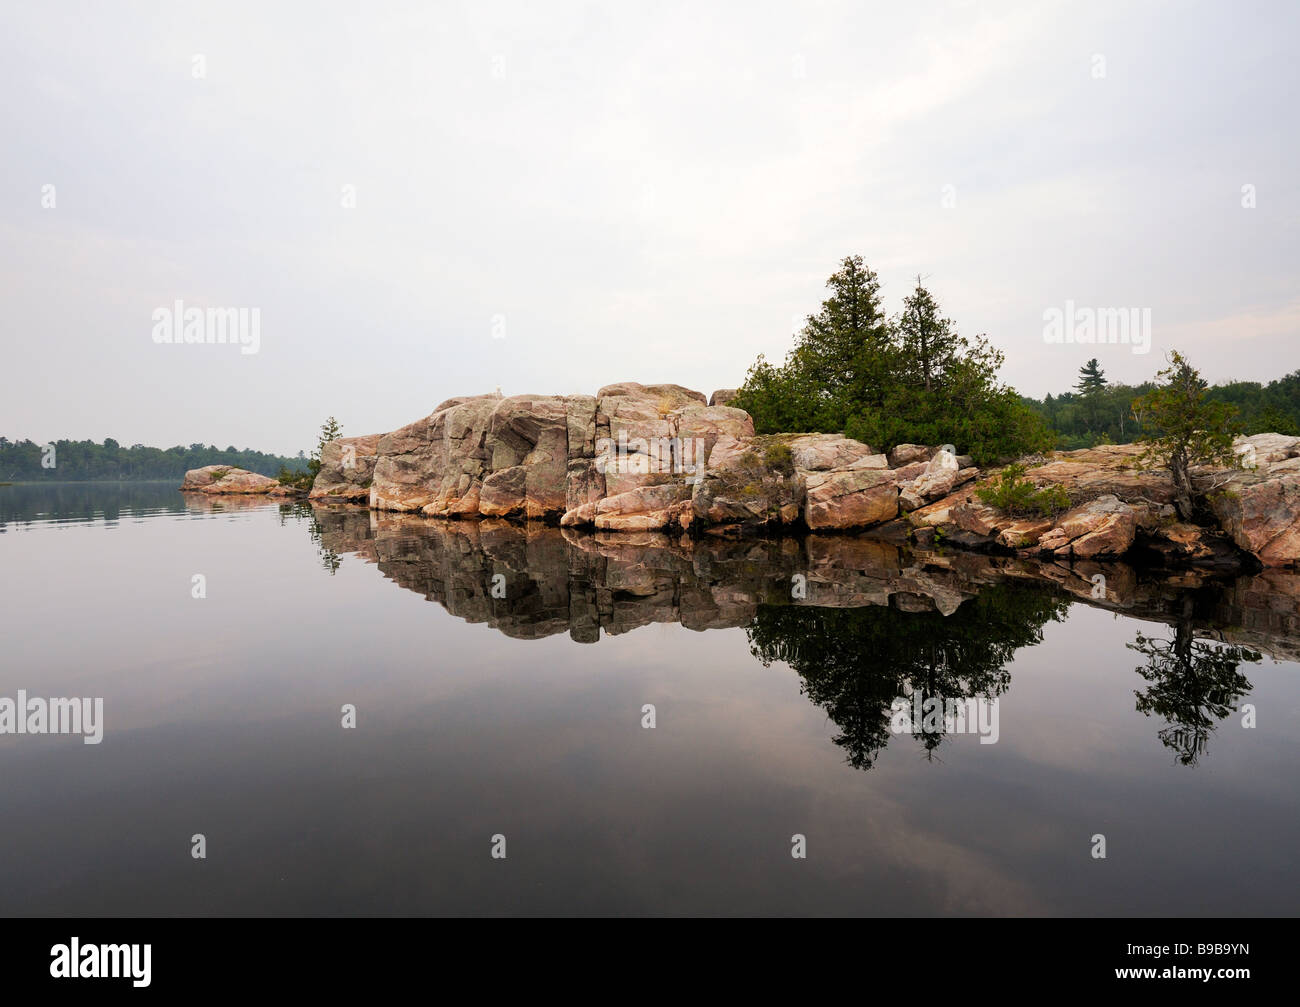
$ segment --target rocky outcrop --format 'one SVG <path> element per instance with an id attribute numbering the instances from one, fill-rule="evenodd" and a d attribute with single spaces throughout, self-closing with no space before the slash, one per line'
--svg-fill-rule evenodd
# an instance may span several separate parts
<path id="1" fill-rule="evenodd" d="M 980 474 L 978 469 L 971 465 L 969 458 L 963 459 L 946 450 L 940 450 L 921 468 L 922 462 L 916 461 L 905 464 L 897 470 L 900 492 L 900 506 L 906 511 L 916 510 L 951 494 L 955 489 L 975 480 Z M 897 448 L 891 456 L 899 452 Z M 964 460 L 967 467 L 962 466 Z"/>
<path id="2" fill-rule="evenodd" d="M 1106 495 L 1128 502 L 1172 503 L 1174 496 L 1173 485 L 1167 472 L 1140 468 L 1138 462 L 1143 449 L 1138 444 L 1106 445 L 1070 452 L 1058 452 L 1043 464 L 1031 467 L 1025 476 L 1039 485 L 1057 484 L 1064 487 L 1073 503 L 1083 503 Z"/>
<path id="3" fill-rule="evenodd" d="M 928 541 L 935 535 L 966 547 L 1020 551 L 1041 551 L 1070 562 L 1132 554 L 1165 565 L 1239 570 L 1256 562 L 1265 566 L 1300 566 L 1300 438 L 1263 434 L 1237 439 L 1234 446 L 1246 465 L 1240 469 L 1199 469 L 1192 474 L 1221 527 L 1186 524 L 1176 520 L 1171 479 L 1166 472 L 1140 466 L 1141 445 L 1109 445 L 1072 452 L 1058 452 L 1029 466 L 1024 477 L 1041 488 L 1056 485 L 1065 489 L 1074 507 L 1055 519 L 1009 516 L 981 503 L 970 481 L 937 498 L 927 491 L 934 462 L 923 473 L 913 468 L 919 445 L 899 445 L 890 458 L 906 464 L 893 470 L 900 479 L 900 504 L 913 528 Z"/>
<path id="4" fill-rule="evenodd" d="M 898 488 L 886 456 L 838 433 L 756 437 L 749 414 L 724 404 L 732 398 L 724 388 L 710 398 L 679 385 L 624 382 L 601 387 L 595 396 L 485 396 L 453 399 L 439 405 L 430 416 L 376 439 L 368 472 L 343 473 L 332 454 L 312 495 L 356 497 L 369 477 L 368 503 L 375 510 L 418 513 L 429 517 L 496 517 L 541 521 L 608 531 L 694 530 L 730 537 L 799 526 L 819 530 L 865 527 L 898 514 Z M 369 460 L 369 441 L 353 453 Z"/>
<path id="5" fill-rule="evenodd" d="M 1080 559 L 1117 558 L 1126 554 L 1133 543 L 1138 523 L 1135 509 L 1112 495 L 1106 495 L 1066 512 L 1051 529 L 1040 536 L 1036 544 L 1040 552 L 1050 552 L 1060 559 Z"/>
<path id="6" fill-rule="evenodd" d="M 295 496 L 295 491 L 280 484 L 277 480 L 236 467 L 220 465 L 211 465 L 186 471 L 181 488 L 181 492 L 197 492 L 212 495 L 251 495 L 255 494 L 279 496 Z"/>
<path id="7" fill-rule="evenodd" d="M 327 442 L 322 448 L 320 454 L 321 467 L 310 492 L 310 497 L 359 502 L 368 502 L 377 456 L 377 448 L 381 435 L 373 434 L 359 437 L 340 438 Z"/>
<path id="8" fill-rule="evenodd" d="M 1300 456 L 1300 439 L 1274 434 L 1261 434 L 1237 440 L 1234 445 L 1246 467 L 1223 486 L 1209 495 L 1210 504 L 1221 526 L 1239 547 L 1253 554 L 1266 566 L 1285 566 L 1300 563 Z"/>
<path id="9" fill-rule="evenodd" d="M 898 515 L 898 489 L 892 473 L 874 468 L 851 468 L 809 474 L 805 479 L 806 494 L 805 519 L 809 528 L 814 530 L 863 528 L 888 521 Z"/>
<path id="10" fill-rule="evenodd" d="M 988 551 L 1047 553 L 1064 562 L 1084 562 L 1140 550 L 1168 564 L 1227 566 L 1235 545 L 1268 566 L 1300 564 L 1300 439 L 1261 434 L 1237 444 L 1251 466 L 1239 472 L 1196 472 L 1225 532 L 1219 536 L 1175 529 L 1169 475 L 1141 467 L 1137 445 L 1105 446 L 1032 459 L 1025 476 L 1040 487 L 1064 487 L 1072 508 L 1054 518 L 1003 514 L 983 504 L 974 492 L 982 473 L 951 445 L 898 444 L 886 454 L 840 434 L 756 435 L 749 414 L 730 405 L 735 390 L 719 389 L 710 397 L 679 385 L 619 382 L 589 395 L 483 395 L 449 399 L 420 420 L 387 434 L 345 439 L 326 445 L 312 498 L 365 502 L 374 510 L 443 518 L 511 519 L 622 533 L 671 532 L 733 537 L 789 531 L 831 532 L 875 528 L 902 541 L 916 535 Z M 265 492 L 266 483 L 229 481 L 229 492 Z"/>

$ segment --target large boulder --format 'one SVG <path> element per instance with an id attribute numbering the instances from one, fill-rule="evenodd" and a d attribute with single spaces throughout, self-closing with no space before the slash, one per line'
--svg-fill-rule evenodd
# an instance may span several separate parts
<path id="1" fill-rule="evenodd" d="M 1132 546 L 1138 525 L 1138 515 L 1134 508 L 1112 495 L 1098 498 L 1065 513 L 1054 526 L 1038 540 L 1038 549 L 1043 552 L 1052 552 L 1059 559 L 1091 559 L 1123 556 Z"/>
<path id="2" fill-rule="evenodd" d="M 368 501 L 377 455 L 377 447 L 382 435 L 374 434 L 355 437 L 338 438 L 323 445 L 321 449 L 321 467 L 310 492 L 310 497 L 314 499 L 326 498 L 343 501 Z"/>
<path id="3" fill-rule="evenodd" d="M 484 478 L 479 513 L 499 516 L 520 515 L 529 519 L 557 518 L 566 511 L 566 483 L 569 455 L 569 401 L 561 396 L 514 396 L 501 400 L 488 418 L 484 451 L 489 455 L 490 474 Z M 516 483 L 521 491 L 517 506 L 510 495 Z M 585 415 L 586 401 L 580 404 Z"/>
<path id="4" fill-rule="evenodd" d="M 886 456 L 874 452 L 870 446 L 839 434 L 810 434 L 796 436 L 782 435 L 782 439 L 790 449 L 792 461 L 796 468 L 808 471 L 825 471 L 847 468 L 861 468 L 884 469 L 889 468 Z"/>
<path id="5" fill-rule="evenodd" d="M 199 492 L 211 495 L 292 495 L 294 491 L 282 485 L 275 479 L 236 467 L 225 465 L 211 465 L 186 471 L 181 488 L 181 492 Z"/>
<path id="6" fill-rule="evenodd" d="M 980 476 L 979 468 L 959 468 L 957 457 L 946 451 L 940 451 L 925 467 L 924 471 L 911 480 L 904 480 L 903 473 L 913 471 L 919 462 L 894 470 L 900 489 L 900 505 L 904 511 L 913 511 L 950 494 L 957 488 L 973 481 Z"/>
<path id="7" fill-rule="evenodd" d="M 595 505 L 594 525 L 599 530 L 622 531 L 654 531 L 679 523 L 682 515 L 691 504 L 691 488 L 683 482 L 669 482 L 661 484 L 639 487 L 615 496 L 604 498 Z"/>
<path id="8" fill-rule="evenodd" d="M 792 465 L 766 450 L 775 442 L 758 442 L 722 436 L 715 445 L 703 478 L 692 488 L 691 519 L 713 533 L 747 534 L 796 523 L 800 517 L 804 495 L 804 478 Z"/>
<path id="9" fill-rule="evenodd" d="M 890 472 L 868 467 L 845 470 L 813 473 L 806 477 L 805 522 L 814 531 L 854 529 L 874 525 L 893 519 L 899 512 L 897 486 Z"/>
<path id="10" fill-rule="evenodd" d="M 754 436 L 753 420 L 741 409 L 703 404 L 703 395 L 676 385 L 644 385 L 626 382 L 601 388 L 594 402 L 594 456 L 590 463 L 574 459 L 571 444 L 567 507 L 560 520 L 563 526 L 593 525 L 600 530 L 653 531 L 671 525 L 687 528 L 694 518 L 693 493 L 705 478 L 717 445 L 723 444 L 723 459 L 740 445 L 749 445 Z M 747 511 L 746 523 L 755 516 Z"/>
<path id="11" fill-rule="evenodd" d="M 1285 470 L 1276 474 L 1254 475 L 1235 480 L 1210 496 L 1210 504 L 1221 526 L 1241 548 L 1253 554 L 1266 566 L 1288 566 L 1300 562 L 1300 471 Z"/>
<path id="12" fill-rule="evenodd" d="M 888 452 L 888 460 L 891 468 L 899 468 L 917 462 L 928 462 L 932 454 L 931 449 L 924 445 L 904 443 L 897 445 Z"/>

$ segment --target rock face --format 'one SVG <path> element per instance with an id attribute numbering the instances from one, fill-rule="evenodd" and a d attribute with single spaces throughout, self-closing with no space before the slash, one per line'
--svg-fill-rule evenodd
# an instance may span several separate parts
<path id="1" fill-rule="evenodd" d="M 1137 529 L 1137 515 L 1134 508 L 1112 495 L 1107 495 L 1075 508 L 1063 515 L 1057 524 L 1039 538 L 1037 544 L 1040 552 L 1051 552 L 1061 559 L 1079 559 L 1116 558 L 1124 555 L 1132 545 Z"/>
<path id="2" fill-rule="evenodd" d="M 1300 438 L 1263 434 L 1236 440 L 1235 447 L 1247 466 L 1238 470 L 1197 470 L 1192 476 L 1206 496 L 1221 529 L 1176 522 L 1171 481 L 1166 472 L 1139 467 L 1139 445 L 1110 445 L 1058 454 L 1027 469 L 1024 477 L 1041 487 L 1057 484 L 1066 490 L 1074 507 L 1055 520 L 1011 517 L 979 502 L 971 486 L 958 484 L 947 496 L 928 493 L 934 461 L 921 473 L 911 461 L 919 446 L 899 445 L 890 457 L 906 464 L 893 470 L 900 479 L 900 503 L 913 527 L 930 537 L 929 529 L 939 529 L 959 545 L 1047 553 L 1069 562 L 1137 553 L 1171 566 L 1239 569 L 1250 564 L 1247 553 L 1264 566 L 1300 566 Z"/>
<path id="3" fill-rule="evenodd" d="M 871 467 L 811 473 L 805 479 L 806 493 L 805 520 L 811 530 L 862 528 L 888 521 L 898 515 L 898 489 L 892 474 Z"/>
<path id="4" fill-rule="evenodd" d="M 1262 434 L 1236 440 L 1234 446 L 1250 467 L 1234 476 L 1226 486 L 1210 495 L 1211 506 L 1221 525 L 1239 547 L 1252 553 L 1266 566 L 1287 566 L 1300 562 L 1300 445 L 1300 439 L 1274 434 Z"/>
<path id="5" fill-rule="evenodd" d="M 908 462 L 897 469 L 900 491 L 900 506 L 907 511 L 913 511 L 951 494 L 955 489 L 977 478 L 980 473 L 976 467 L 961 467 L 962 459 L 945 450 L 940 450 L 926 464 L 919 461 Z M 911 452 L 900 452 L 900 448 L 915 449 L 916 445 L 901 445 L 891 453 L 891 457 L 905 458 L 911 456 Z"/>
<path id="6" fill-rule="evenodd" d="M 1137 445 L 1104 446 L 1037 459 L 1025 476 L 1040 487 L 1056 484 L 1067 490 L 1072 508 L 1055 518 L 1006 515 L 980 502 L 974 492 L 982 473 L 952 447 L 901 443 L 885 454 L 840 434 L 785 434 L 756 436 L 750 415 L 730 405 L 736 391 L 722 388 L 709 397 L 680 385 L 619 382 L 589 395 L 483 395 L 448 399 L 422 419 L 387 434 L 345 439 L 327 445 L 312 498 L 365 502 L 374 510 L 444 518 L 502 518 L 613 532 L 687 532 L 728 538 L 793 530 L 827 532 L 886 527 L 873 534 L 900 542 L 918 536 L 986 551 L 1048 554 L 1067 564 L 1120 556 L 1137 549 L 1170 564 L 1232 566 L 1231 542 L 1268 565 L 1300 564 L 1300 439 L 1271 434 L 1242 439 L 1237 446 L 1253 467 L 1241 472 L 1199 472 L 1225 534 L 1173 528 L 1172 485 L 1166 473 L 1140 468 Z M 204 492 L 266 492 L 274 482 L 247 473 Z M 187 476 L 187 489 L 201 489 L 214 480 L 199 470 Z"/>
<path id="7" fill-rule="evenodd" d="M 1044 464 L 1027 470 L 1026 477 L 1039 484 L 1059 484 L 1067 490 L 1071 500 L 1077 503 L 1109 495 L 1125 501 L 1146 501 L 1165 504 L 1173 502 L 1174 493 L 1168 473 L 1138 468 L 1138 461 L 1143 449 L 1137 445 L 1106 445 L 1070 452 L 1059 452 Z"/>
<path id="8" fill-rule="evenodd" d="M 283 496 L 293 495 L 294 491 L 280 484 L 277 480 L 236 467 L 216 465 L 186 471 L 181 488 L 181 492 L 199 492 L 212 495 L 248 495 L 255 494 Z"/>
<path id="9" fill-rule="evenodd" d="M 309 495 L 313 498 L 327 498 L 351 501 L 368 501 L 377 455 L 377 446 L 381 435 L 375 434 L 358 437 L 340 438 L 326 443 L 321 450 L 321 467 Z"/>
<path id="10" fill-rule="evenodd" d="M 646 385 L 626 381 L 601 388 L 594 396 L 482 396 L 447 400 L 424 419 L 374 440 L 373 457 L 369 438 L 354 438 L 354 471 L 343 471 L 332 448 L 312 496 L 357 499 L 368 484 L 368 503 L 375 510 L 418 513 L 434 517 L 495 517 L 556 522 L 563 526 L 634 532 L 695 528 L 715 535 L 744 535 L 803 524 L 815 531 L 864 527 L 898 515 L 898 490 L 886 456 L 840 434 L 757 436 L 746 412 L 730 407 L 731 389 L 715 392 L 709 405 L 701 393 L 673 384 Z"/>
<path id="11" fill-rule="evenodd" d="M 1222 529 L 1242 551 L 1252 554 L 1264 566 L 1288 566 L 1300 563 L 1300 439 L 1271 433 L 1238 438 L 1233 445 L 1247 467 L 1240 470 L 1199 470 L 1193 473 L 1199 488 L 1208 492 L 1208 501 Z M 1109 495 L 1140 509 L 1159 509 L 1173 500 L 1172 485 L 1167 473 L 1137 468 L 1138 445 L 1116 445 L 1065 453 L 1025 474 L 1036 482 L 1063 484 L 1075 502 Z M 1211 536 L 1193 536 L 1185 528 L 1177 542 L 1159 534 L 1153 536 L 1171 545 L 1168 554 L 1215 564 L 1223 562 L 1223 546 Z M 1164 508 L 1166 523 L 1172 523 L 1172 515 Z"/>

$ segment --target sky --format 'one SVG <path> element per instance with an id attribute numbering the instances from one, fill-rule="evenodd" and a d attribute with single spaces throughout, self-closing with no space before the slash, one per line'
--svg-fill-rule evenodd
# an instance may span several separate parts
<path id="1" fill-rule="evenodd" d="M 858 253 L 880 276 L 886 310 L 895 313 L 919 274 L 964 335 L 984 334 L 1006 354 L 1003 380 L 1034 397 L 1067 390 L 1091 355 L 1114 381 L 1145 381 L 1179 348 L 1211 381 L 1272 379 L 1300 367 L 1300 67 L 1293 55 L 1300 19 L 1296 3 L 525 3 L 49 3 L 0 11 L 0 435 L 44 441 L 66 437 L 168 446 L 198 442 L 292 454 L 311 447 L 327 414 L 350 435 L 394 430 L 456 394 L 589 393 L 613 381 L 676 382 L 705 392 L 739 385 L 758 353 L 780 361 L 841 258 Z M 1149 347 L 1047 342 L 1046 318 L 1078 308 L 1149 310 Z M 248 346 L 160 342 L 159 319 L 180 300 L 183 308 L 256 310 L 261 328 Z"/>

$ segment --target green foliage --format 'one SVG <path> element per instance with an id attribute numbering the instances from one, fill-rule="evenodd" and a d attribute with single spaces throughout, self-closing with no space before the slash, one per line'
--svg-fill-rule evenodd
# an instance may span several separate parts
<path id="1" fill-rule="evenodd" d="M 213 465 L 229 466 L 274 477 L 280 468 L 301 469 L 306 463 L 306 459 L 275 455 L 231 446 L 224 449 L 199 443 L 162 449 L 136 444 L 126 448 L 110 437 L 103 442 L 60 440 L 54 442 L 56 466 L 48 469 L 41 466 L 43 444 L 28 440 L 12 441 L 0 436 L 0 477 L 7 481 L 29 482 L 69 481 L 137 481 L 156 480 L 179 481 L 188 470 Z"/>
<path id="2" fill-rule="evenodd" d="M 1134 414 L 1141 416 L 1147 431 L 1140 440 L 1148 446 L 1141 457 L 1142 464 L 1168 470 L 1174 483 L 1176 506 L 1184 520 L 1192 519 L 1196 502 L 1202 494 L 1192 481 L 1191 470 L 1196 466 L 1240 467 L 1240 460 L 1233 450 L 1236 408 L 1227 403 L 1210 400 L 1206 394 L 1206 383 L 1180 352 L 1172 351 L 1170 365 L 1157 374 L 1161 384 L 1134 403 Z"/>
<path id="3" fill-rule="evenodd" d="M 1283 435 L 1300 437 L 1300 417 L 1286 413 L 1277 405 L 1267 404 L 1241 422 L 1243 434 L 1250 435 L 1261 433 L 1278 433 Z"/>
<path id="4" fill-rule="evenodd" d="M 935 299 L 920 285 L 905 299 L 902 313 L 891 322 L 882 313 L 877 275 L 865 267 L 860 256 L 847 257 L 826 285 L 832 290 L 818 314 L 810 316 L 782 366 L 776 366 L 760 356 L 750 370 L 734 404 L 751 413 L 757 433 L 794 432 L 841 432 L 885 451 L 901 442 L 954 444 L 983 464 L 1049 448 L 1054 441 L 1044 422 L 1014 391 L 997 382 L 1004 356 L 981 336 L 971 339 L 958 335 L 951 320 L 942 317 Z"/>
<path id="5" fill-rule="evenodd" d="M 945 366 L 959 355 L 961 341 L 951 319 L 941 318 L 938 305 L 929 292 L 922 287 L 919 276 L 914 294 L 904 299 L 904 307 L 896 323 L 898 338 L 902 355 L 901 363 L 911 382 L 930 393 L 943 383 Z"/>
<path id="6" fill-rule="evenodd" d="M 1148 431 L 1141 417 L 1133 414 L 1134 401 L 1156 388 L 1152 381 L 1136 385 L 1106 384 L 1090 396 L 1073 391 L 1039 400 L 1024 398 L 1023 403 L 1045 421 L 1055 436 L 1055 448 L 1070 450 L 1108 443 L 1122 444 L 1137 441 Z M 1237 409 L 1242 434 L 1273 432 L 1300 437 L 1300 369 L 1290 374 L 1265 384 L 1257 382 L 1232 382 L 1204 388 L 1206 400 L 1233 405 Z"/>
<path id="7" fill-rule="evenodd" d="M 1079 380 L 1075 387 L 1080 399 L 1083 416 L 1090 432 L 1098 425 L 1104 403 L 1105 393 L 1108 383 L 1097 359 L 1092 357 L 1079 371 Z M 1103 432 L 1102 437 L 1106 436 Z"/>
<path id="8" fill-rule="evenodd" d="M 306 472 L 300 476 L 291 477 L 296 481 L 286 482 L 285 473 L 281 472 L 280 479 L 282 484 L 293 485 L 302 488 L 310 489 L 320 471 L 322 463 L 321 458 L 325 444 L 340 437 L 342 429 L 341 425 L 332 414 L 321 426 L 318 442 L 306 464 Z"/>
<path id="9" fill-rule="evenodd" d="M 1104 372 L 1096 358 L 1091 358 L 1079 371 L 1080 378 L 1075 387 L 1079 394 L 1085 398 L 1103 392 L 1109 384 L 1104 376 Z"/>
<path id="10" fill-rule="evenodd" d="M 989 486 L 976 489 L 976 495 L 985 504 L 1012 515 L 1021 516 L 1043 516 L 1050 517 L 1069 509 L 1071 503 L 1067 492 L 1063 486 L 1055 484 L 1039 489 L 1031 480 L 1024 479 L 1025 465 L 1009 465 L 1001 472 L 998 480 Z"/>
<path id="11" fill-rule="evenodd" d="M 309 470 L 290 469 L 286 466 L 282 466 L 277 475 L 278 483 L 304 491 L 310 491 L 316 475 Z M 316 466 L 319 468 L 319 461 Z"/>
<path id="12" fill-rule="evenodd" d="M 795 470 L 792 450 L 787 444 L 776 442 L 767 446 L 764 453 L 764 462 L 769 469 L 787 477 L 793 475 Z"/>

